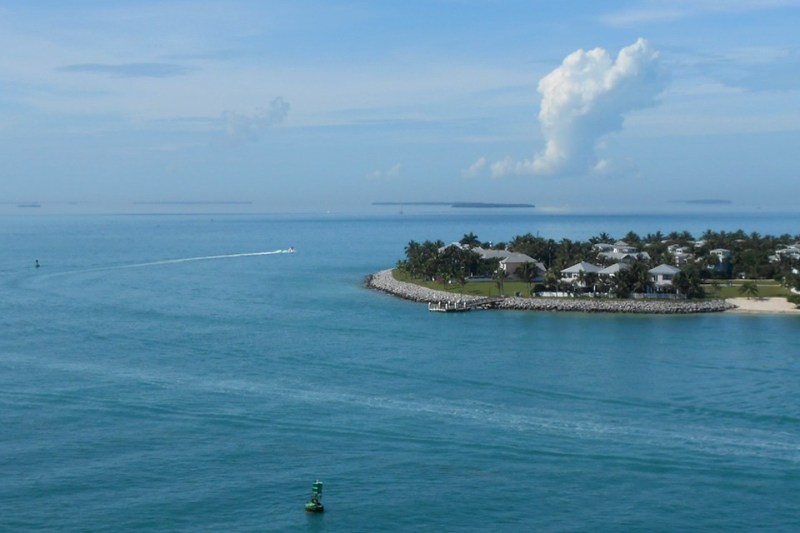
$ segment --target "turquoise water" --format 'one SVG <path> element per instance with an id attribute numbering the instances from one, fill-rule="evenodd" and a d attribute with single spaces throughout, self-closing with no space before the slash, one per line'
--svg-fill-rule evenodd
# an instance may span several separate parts
<path id="1" fill-rule="evenodd" d="M 498 242 L 528 231 L 555 238 L 586 238 L 603 230 L 620 237 L 624 232 L 731 230 L 778 234 L 800 232 L 800 216 L 664 216 L 578 217 L 466 214 L 369 217 L 227 216 L 3 217 L 0 221 L 0 464 L 0 531 L 349 531 L 792 530 L 798 530 L 797 496 L 800 491 L 800 321 L 799 317 L 722 315 L 679 317 L 492 312 L 434 316 L 421 306 L 362 289 L 363 275 L 393 265 L 410 239 L 456 240 L 469 231 Z M 303 507 L 315 478 L 325 481 L 325 515 L 305 515 Z M 292 245 L 298 253 L 245 254 L 285 250 Z"/>

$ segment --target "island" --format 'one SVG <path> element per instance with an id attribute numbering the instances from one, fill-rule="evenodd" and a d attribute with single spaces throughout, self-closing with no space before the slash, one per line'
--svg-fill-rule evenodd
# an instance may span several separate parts
<path id="1" fill-rule="evenodd" d="M 744 307 L 756 311 L 795 312 L 800 304 L 800 235 L 762 236 L 754 232 L 715 232 L 708 230 L 698 240 L 686 231 L 666 234 L 659 232 L 641 237 L 632 231 L 618 240 L 603 232 L 585 242 L 564 239 L 557 241 L 528 234 L 517 236 L 506 243 L 481 242 L 473 233 L 465 234 L 460 241 L 447 244 L 441 241 L 409 242 L 405 249 L 405 258 L 398 261 L 396 267 L 368 276 L 366 283 L 368 287 L 408 299 L 428 303 L 432 310 L 513 309 L 557 311 L 644 313 L 685 313 L 718 312 Z M 753 301 L 759 305 L 742 305 Z"/>
<path id="2" fill-rule="evenodd" d="M 535 204 L 525 203 L 500 203 L 478 202 L 373 202 L 372 205 L 377 206 L 445 206 L 453 208 L 476 208 L 481 209 L 516 208 L 534 208 Z"/>

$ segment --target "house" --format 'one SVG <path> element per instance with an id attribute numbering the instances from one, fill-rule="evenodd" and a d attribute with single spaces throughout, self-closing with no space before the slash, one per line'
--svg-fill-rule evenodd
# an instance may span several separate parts
<path id="1" fill-rule="evenodd" d="M 602 269 L 602 267 L 584 261 L 561 270 L 561 280 L 575 284 L 581 276 L 581 273 L 586 274 L 591 273 L 598 274 Z"/>
<path id="2" fill-rule="evenodd" d="M 620 271 L 629 269 L 631 264 L 623 262 L 619 262 L 602 269 L 597 273 L 602 277 L 612 278 L 616 276 Z"/>
<path id="3" fill-rule="evenodd" d="M 691 260 L 695 258 L 694 254 L 685 252 L 675 252 L 673 256 L 675 263 L 675 265 L 679 267 L 687 264 Z"/>
<path id="4" fill-rule="evenodd" d="M 542 262 L 536 260 L 525 254 L 503 250 L 486 249 L 480 247 L 476 247 L 471 250 L 478 253 L 481 259 L 499 259 L 500 268 L 504 270 L 509 278 L 515 279 L 519 279 L 517 271 L 523 264 L 528 263 L 534 264 L 538 272 L 537 278 L 547 270 Z"/>
<path id="5" fill-rule="evenodd" d="M 623 241 L 618 241 L 613 244 L 605 243 L 595 243 L 592 248 L 602 253 L 616 253 L 627 254 L 625 253 L 636 254 L 638 251 L 638 249 L 629 245 L 629 244 Z"/>
<path id="6" fill-rule="evenodd" d="M 614 244 L 600 243 L 596 244 L 592 247 L 599 251 L 597 259 L 604 262 L 610 261 L 631 263 L 637 259 L 645 260 L 646 261 L 650 260 L 650 255 L 646 252 L 638 252 L 638 249 L 629 245 L 623 241 L 618 241 Z"/>
<path id="7" fill-rule="evenodd" d="M 714 249 L 709 251 L 709 255 L 715 255 L 720 263 L 730 258 L 732 254 L 730 250 L 724 249 L 718 248 L 720 249 Z"/>
<path id="8" fill-rule="evenodd" d="M 535 278 L 539 279 L 546 269 L 543 263 L 532 258 L 525 254 L 513 252 L 508 252 L 508 255 L 504 258 L 500 260 L 500 266 L 507 274 L 510 278 L 521 278 L 517 270 L 526 263 L 532 263 L 538 272 Z"/>
<path id="9" fill-rule="evenodd" d="M 652 280 L 657 288 L 671 287 L 673 278 L 680 270 L 679 268 L 666 264 L 661 264 L 654 268 L 653 268 L 648 271 Z"/>
<path id="10" fill-rule="evenodd" d="M 775 253 L 778 258 L 795 259 L 800 259 L 800 244 L 794 244 L 796 245 L 791 245 L 784 248 L 775 250 Z"/>
<path id="11" fill-rule="evenodd" d="M 629 245 L 629 244 L 623 241 L 617 241 L 613 246 L 613 252 L 620 253 L 625 253 L 634 254 L 638 252 L 638 249 Z"/>

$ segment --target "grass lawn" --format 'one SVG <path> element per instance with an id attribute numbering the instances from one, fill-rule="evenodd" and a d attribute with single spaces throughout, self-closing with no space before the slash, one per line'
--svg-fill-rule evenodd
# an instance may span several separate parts
<path id="1" fill-rule="evenodd" d="M 719 285 L 719 289 L 716 294 L 712 284 L 706 284 L 702 285 L 709 297 L 730 298 L 742 297 L 746 296 L 740 292 L 740 286 L 747 280 L 720 280 Z M 791 295 L 790 291 L 773 280 L 755 280 L 759 290 L 759 297 L 787 297 Z"/>
<path id="2" fill-rule="evenodd" d="M 441 283 L 427 282 L 417 278 L 412 279 L 411 277 L 404 273 L 394 269 L 393 274 L 394 278 L 400 281 L 412 283 L 431 289 L 449 292 L 455 294 L 461 294 L 475 296 L 500 296 L 500 291 L 495 281 L 490 281 L 468 282 L 463 287 L 457 283 L 443 286 Z M 517 281 L 505 281 L 503 289 L 503 295 L 508 296 L 512 296 L 519 292 L 521 296 L 529 297 L 529 288 L 528 283 Z"/>
<path id="3" fill-rule="evenodd" d="M 478 296 L 500 296 L 500 291 L 495 281 L 468 282 L 463 287 L 456 283 L 444 286 L 440 283 L 424 282 L 418 278 L 412 279 L 406 274 L 395 269 L 392 273 L 396 280 L 413 283 L 432 289 L 458 294 Z M 709 282 L 703 285 L 708 298 L 733 298 L 745 296 L 739 290 L 744 280 L 730 280 L 730 286 L 728 280 L 721 280 L 717 292 Z M 790 291 L 773 280 L 756 280 L 760 297 L 787 297 L 791 295 Z M 518 293 L 525 298 L 530 296 L 528 283 L 517 281 L 505 281 L 503 289 L 503 295 L 512 296 Z"/>

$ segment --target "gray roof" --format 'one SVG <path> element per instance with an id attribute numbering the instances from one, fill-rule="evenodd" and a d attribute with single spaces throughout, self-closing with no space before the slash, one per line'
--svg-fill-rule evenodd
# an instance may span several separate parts
<path id="1" fill-rule="evenodd" d="M 510 263 L 515 264 L 519 264 L 532 263 L 538 270 L 542 272 L 546 271 L 546 268 L 542 262 L 535 260 L 524 254 L 516 253 L 500 261 L 501 264 L 506 264 Z"/>
<path id="2" fill-rule="evenodd" d="M 528 262 L 535 263 L 536 261 L 528 255 L 516 252 L 506 252 L 507 256 L 500 262 L 504 262 L 523 263 Z"/>
<path id="3" fill-rule="evenodd" d="M 504 259 L 513 253 L 506 250 L 501 250 L 487 249 L 479 247 L 472 249 L 476 252 L 484 259 L 496 258 L 500 259 Z"/>
<path id="4" fill-rule="evenodd" d="M 603 268 L 601 267 L 584 261 L 577 264 L 571 266 L 565 269 L 561 270 L 562 273 L 585 272 L 594 273 L 598 273 Z"/>
<path id="5" fill-rule="evenodd" d="M 673 275 L 680 271 L 680 269 L 674 266 L 666 264 L 662 264 L 649 270 L 649 273 L 655 275 L 662 275 L 666 274 L 669 275 Z"/>
<path id="6" fill-rule="evenodd" d="M 630 264 L 626 263 L 616 263 L 609 266 L 599 271 L 599 274 L 604 275 L 608 275 L 615 274 L 622 270 L 626 270 L 626 269 L 630 268 Z"/>

